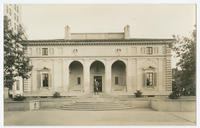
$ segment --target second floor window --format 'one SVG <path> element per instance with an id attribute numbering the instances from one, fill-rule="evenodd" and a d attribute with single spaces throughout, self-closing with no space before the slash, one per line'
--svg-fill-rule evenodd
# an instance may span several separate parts
<path id="1" fill-rule="evenodd" d="M 48 55 L 48 48 L 42 48 L 42 55 Z"/>
<path id="2" fill-rule="evenodd" d="M 146 50 L 146 54 L 153 54 L 153 48 L 151 47 L 147 47 Z"/>

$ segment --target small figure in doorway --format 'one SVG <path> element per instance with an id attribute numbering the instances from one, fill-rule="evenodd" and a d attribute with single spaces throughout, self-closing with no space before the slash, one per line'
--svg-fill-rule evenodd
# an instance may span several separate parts
<path id="1" fill-rule="evenodd" d="M 99 83 L 95 78 L 94 83 L 94 94 L 98 94 L 99 88 Z"/>

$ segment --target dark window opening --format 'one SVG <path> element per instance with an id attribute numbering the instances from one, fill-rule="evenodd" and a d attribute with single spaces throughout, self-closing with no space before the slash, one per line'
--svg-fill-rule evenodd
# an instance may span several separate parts
<path id="1" fill-rule="evenodd" d="M 49 78 L 47 73 L 45 73 L 42 75 L 43 81 L 42 80 L 43 84 L 43 87 L 49 87 L 48 80 L 49 82 Z"/>
<path id="2" fill-rule="evenodd" d="M 153 86 L 153 73 L 147 73 L 146 84 L 146 86 Z"/>
<path id="3" fill-rule="evenodd" d="M 119 80 L 118 77 L 115 77 L 115 85 L 118 85 L 119 84 Z"/>
<path id="4" fill-rule="evenodd" d="M 48 48 L 42 48 L 42 55 L 48 55 Z"/>
<path id="5" fill-rule="evenodd" d="M 77 79 L 77 84 L 80 85 L 81 83 L 81 78 L 79 76 Z"/>

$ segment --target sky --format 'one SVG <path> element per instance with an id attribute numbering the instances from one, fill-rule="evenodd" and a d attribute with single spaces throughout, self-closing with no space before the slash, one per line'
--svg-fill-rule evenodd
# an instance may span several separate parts
<path id="1" fill-rule="evenodd" d="M 138 4 L 120 4 L 116 5 L 112 4 L 95 4 L 78 4 L 80 5 L 54 4 L 48 5 L 42 4 L 38 5 L 29 4 L 25 5 L 22 5 L 22 20 L 26 30 L 29 39 L 64 39 L 64 26 L 69 25 L 72 33 L 91 32 L 123 32 L 124 25 L 130 25 L 131 38 L 172 38 L 172 35 L 189 35 L 194 28 L 195 22 L 196 20 L 195 5 L 189 4 Z"/>

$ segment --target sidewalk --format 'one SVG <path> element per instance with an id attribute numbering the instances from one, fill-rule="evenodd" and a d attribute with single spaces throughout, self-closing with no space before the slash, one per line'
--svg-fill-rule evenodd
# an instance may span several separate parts
<path id="1" fill-rule="evenodd" d="M 9 126 L 18 125 L 28 125 L 26 126 L 35 125 L 60 125 L 58 126 L 67 125 L 195 125 L 195 113 L 193 112 L 160 112 L 149 109 L 134 109 L 130 110 L 112 111 L 72 111 L 60 110 L 54 109 L 56 110 L 50 110 L 28 111 L 22 111 L 24 112 L 17 111 L 13 111 L 5 112 L 4 119 L 4 124 Z"/>

